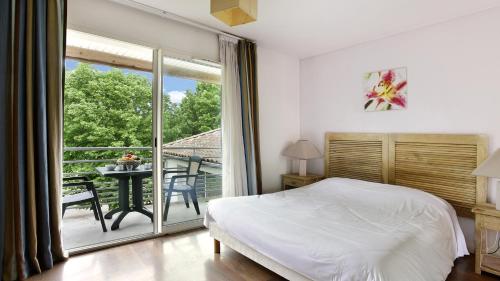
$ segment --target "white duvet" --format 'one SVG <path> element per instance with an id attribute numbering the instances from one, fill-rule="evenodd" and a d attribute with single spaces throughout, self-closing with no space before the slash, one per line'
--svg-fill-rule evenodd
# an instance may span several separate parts
<path id="1" fill-rule="evenodd" d="M 221 229 L 241 242 L 283 265 L 313 280 L 384 280 L 401 281 L 420 280 L 424 281 L 445 280 L 451 269 L 455 258 L 468 254 L 463 234 L 459 226 L 455 211 L 448 203 L 437 197 L 421 191 L 399 186 L 380 184 L 341 178 L 330 178 L 306 187 L 266 195 L 210 200 L 205 219 L 205 226 L 215 221 Z"/>

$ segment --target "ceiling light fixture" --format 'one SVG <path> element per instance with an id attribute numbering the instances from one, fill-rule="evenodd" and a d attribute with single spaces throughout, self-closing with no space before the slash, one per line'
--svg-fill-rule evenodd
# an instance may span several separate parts
<path id="1" fill-rule="evenodd" d="M 211 14 L 218 19 L 226 24 L 230 26 L 234 26 L 248 23 L 253 22 L 257 20 L 257 0 L 211 0 Z"/>

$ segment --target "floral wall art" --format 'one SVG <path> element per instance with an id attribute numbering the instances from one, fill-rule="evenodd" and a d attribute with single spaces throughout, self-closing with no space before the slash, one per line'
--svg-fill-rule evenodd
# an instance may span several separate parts
<path id="1" fill-rule="evenodd" d="M 386 70 L 367 73 L 364 78 L 365 103 L 364 104 L 365 111 L 381 111 L 407 109 L 407 70 L 403 66 L 402 68 L 397 68 Z"/>

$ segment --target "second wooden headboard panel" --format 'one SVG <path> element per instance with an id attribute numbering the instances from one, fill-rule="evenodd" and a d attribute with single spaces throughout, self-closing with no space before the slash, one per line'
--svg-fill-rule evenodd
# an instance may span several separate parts
<path id="1" fill-rule="evenodd" d="M 451 203 L 461 215 L 470 215 L 470 209 L 478 202 L 486 202 L 486 183 L 484 178 L 474 176 L 470 173 L 487 157 L 487 140 L 484 136 L 476 135 L 418 134 L 389 134 L 389 182 L 393 184 L 417 188 L 441 197 Z"/>

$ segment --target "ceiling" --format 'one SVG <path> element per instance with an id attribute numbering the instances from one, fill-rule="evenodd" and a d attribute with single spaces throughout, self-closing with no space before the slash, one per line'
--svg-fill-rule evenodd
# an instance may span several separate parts
<path id="1" fill-rule="evenodd" d="M 300 58 L 304 58 L 313 56 L 403 32 L 446 21 L 500 6 L 500 0 L 345 0 L 259 0 L 258 5 L 258 18 L 257 22 L 235 27 L 228 27 L 210 15 L 210 0 L 134 0 L 134 1 L 163 10 L 212 27 L 237 35 L 256 40 L 259 45 L 281 51 Z"/>

